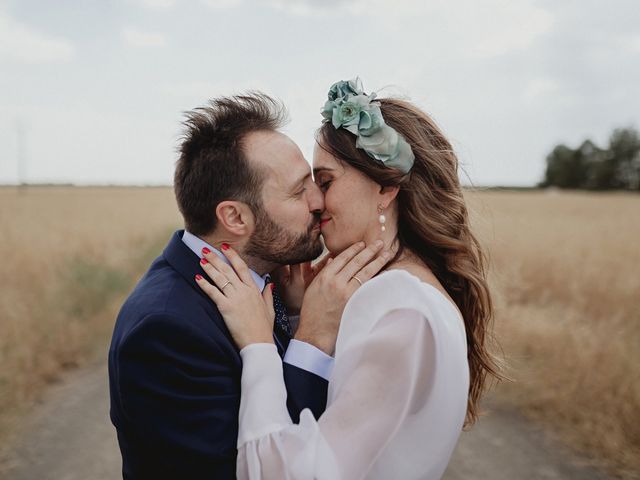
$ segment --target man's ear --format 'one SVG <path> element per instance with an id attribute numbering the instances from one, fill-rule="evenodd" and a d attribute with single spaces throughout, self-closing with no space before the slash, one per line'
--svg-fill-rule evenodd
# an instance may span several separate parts
<path id="1" fill-rule="evenodd" d="M 218 221 L 218 225 L 229 233 L 241 237 L 249 236 L 253 231 L 255 224 L 255 218 L 249 206 L 243 202 L 237 201 L 221 201 L 216 208 L 216 216 Z"/>
<path id="2" fill-rule="evenodd" d="M 383 187 L 381 186 L 379 193 L 379 203 L 386 209 L 392 201 L 396 198 L 399 191 L 399 186 L 391 186 Z"/>

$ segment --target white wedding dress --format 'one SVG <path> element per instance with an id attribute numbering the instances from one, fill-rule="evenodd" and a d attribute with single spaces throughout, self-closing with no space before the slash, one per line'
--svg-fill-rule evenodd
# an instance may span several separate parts
<path id="1" fill-rule="evenodd" d="M 444 472 L 462 429 L 467 407 L 469 380 L 464 324 L 457 309 L 439 290 L 405 271 L 391 270 L 371 279 L 356 291 L 345 307 L 335 350 L 335 365 L 330 379 L 326 411 L 317 422 L 308 409 L 301 412 L 300 424 L 293 424 L 287 412 L 281 361 L 273 344 L 252 344 L 243 349 L 242 395 L 240 408 L 237 469 L 238 479 L 316 479 L 320 480 L 393 479 L 439 479 Z"/>

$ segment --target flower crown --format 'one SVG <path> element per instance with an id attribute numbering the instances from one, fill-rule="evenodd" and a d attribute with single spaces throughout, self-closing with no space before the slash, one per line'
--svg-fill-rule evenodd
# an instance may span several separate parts
<path id="1" fill-rule="evenodd" d="M 356 135 L 356 147 L 362 149 L 371 157 L 386 166 L 396 168 L 406 174 L 411 170 L 415 158 L 410 146 L 402 136 L 394 129 L 385 123 L 382 115 L 379 102 L 375 102 L 376 94 L 365 95 L 360 78 L 352 80 L 335 82 L 328 91 L 328 98 L 322 110 L 323 123 L 331 122 L 336 129 L 343 128 Z"/>

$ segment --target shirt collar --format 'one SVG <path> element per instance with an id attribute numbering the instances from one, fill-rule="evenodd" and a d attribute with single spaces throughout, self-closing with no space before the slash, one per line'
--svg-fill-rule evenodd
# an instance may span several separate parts
<path id="1" fill-rule="evenodd" d="M 194 252 L 199 258 L 203 257 L 202 250 L 205 246 L 213 252 L 217 254 L 225 263 L 230 264 L 230 263 L 223 253 L 198 237 L 185 230 L 183 235 L 182 240 L 188 248 Z M 261 292 L 270 278 L 268 274 L 261 276 L 255 271 L 250 269 L 250 274 Z"/>

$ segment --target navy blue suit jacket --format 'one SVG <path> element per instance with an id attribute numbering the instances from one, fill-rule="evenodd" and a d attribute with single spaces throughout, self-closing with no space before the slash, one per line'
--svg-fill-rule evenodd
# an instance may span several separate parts
<path id="1" fill-rule="evenodd" d="M 123 479 L 234 479 L 240 396 L 241 358 L 216 306 L 198 287 L 193 277 L 198 273 L 204 275 L 196 255 L 181 241 L 183 231 L 177 231 L 162 254 L 156 259 L 122 307 L 116 322 L 109 354 L 109 374 L 111 401 L 111 419 L 116 428 L 123 461 Z M 288 393 L 288 406 L 292 417 L 296 422 L 302 408 L 309 407 L 318 418 L 326 406 L 327 382 L 319 376 L 285 363 L 284 375 Z"/>

